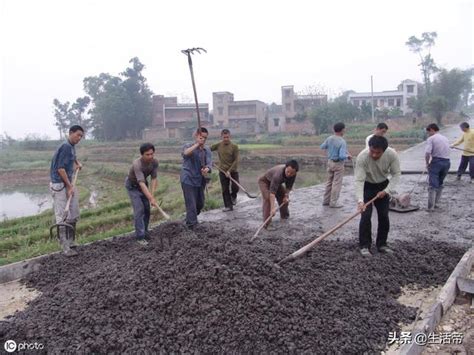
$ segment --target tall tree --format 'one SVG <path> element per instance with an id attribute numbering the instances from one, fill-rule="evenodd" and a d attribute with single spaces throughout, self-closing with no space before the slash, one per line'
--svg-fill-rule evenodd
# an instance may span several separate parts
<path id="1" fill-rule="evenodd" d="M 58 129 L 60 135 L 60 139 L 66 136 L 68 127 L 69 127 L 69 123 L 70 103 L 68 102 L 62 103 L 57 99 L 53 100 L 54 109 L 55 125 Z"/>
<path id="2" fill-rule="evenodd" d="M 431 96 L 431 75 L 437 71 L 438 69 L 431 55 L 431 49 L 435 44 L 437 37 L 437 32 L 423 32 L 420 39 L 415 36 L 411 36 L 405 44 L 409 47 L 410 51 L 418 54 L 420 58 L 419 66 L 421 67 L 421 70 L 427 95 L 427 96 Z"/>
<path id="3" fill-rule="evenodd" d="M 93 107 L 91 111 L 91 117 L 94 135 L 97 139 L 106 140 L 118 140 L 126 138 L 141 138 L 142 130 L 151 123 L 152 103 L 152 93 L 147 84 L 142 72 L 145 66 L 140 62 L 138 58 L 132 58 L 129 63 L 133 64 L 120 74 L 123 78 L 104 73 L 93 77 L 88 77 L 84 79 L 84 90 L 92 99 Z"/>
<path id="4" fill-rule="evenodd" d="M 442 96 L 432 96 L 427 99 L 426 104 L 426 108 L 428 112 L 434 116 L 439 126 L 442 124 L 442 118 L 447 111 L 448 104 L 446 98 Z"/>
<path id="5" fill-rule="evenodd" d="M 468 97 L 472 90 L 472 77 L 473 71 L 472 69 L 464 70 L 456 69 L 446 70 L 448 69 L 443 69 L 438 73 L 433 82 L 433 94 L 435 95 L 445 97 L 447 104 L 447 110 L 452 111 L 461 108 L 461 105 L 466 104 L 467 97 Z"/>

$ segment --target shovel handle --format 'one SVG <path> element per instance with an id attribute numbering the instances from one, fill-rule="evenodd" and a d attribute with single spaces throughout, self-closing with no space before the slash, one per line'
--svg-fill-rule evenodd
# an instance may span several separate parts
<path id="1" fill-rule="evenodd" d="M 73 195 L 72 195 L 68 197 L 64 212 L 65 218 L 63 219 L 66 219 L 67 215 L 69 212 L 70 206 L 72 199 Z M 73 182 L 72 183 L 73 187 L 75 187 L 77 181 L 78 175 L 80 169 L 78 168 L 77 168 L 74 174 Z"/>
<path id="2" fill-rule="evenodd" d="M 260 232 L 264 227 L 274 216 L 273 210 L 272 213 L 264 222 L 258 229 L 254 235 L 251 239 L 250 241 L 252 241 L 257 237 Z M 282 202 L 284 203 L 280 204 L 275 212 L 279 210 L 282 206 L 286 204 L 288 202 Z"/>
<path id="3" fill-rule="evenodd" d="M 236 180 L 230 176 L 227 177 L 233 182 L 243 191 L 244 191 L 249 198 L 256 198 L 257 196 L 252 195 Z M 224 174 L 226 174 L 226 172 L 222 169 L 215 163 L 213 165 L 221 172 Z"/>
<path id="4" fill-rule="evenodd" d="M 157 207 L 157 208 L 160 213 L 160 215 L 161 213 L 163 217 L 168 220 L 170 219 L 170 216 L 164 211 L 163 210 L 158 204 Z"/>
<path id="5" fill-rule="evenodd" d="M 330 235 L 343 226 L 351 220 L 363 212 L 360 210 L 355 213 L 326 232 L 319 237 L 314 240 L 296 251 L 283 259 L 278 263 L 280 265 L 286 262 L 293 260 L 302 255 L 312 248 L 321 241 Z M 372 199 L 364 204 L 363 208 L 365 208 L 374 202 L 378 197 L 376 196 Z"/>

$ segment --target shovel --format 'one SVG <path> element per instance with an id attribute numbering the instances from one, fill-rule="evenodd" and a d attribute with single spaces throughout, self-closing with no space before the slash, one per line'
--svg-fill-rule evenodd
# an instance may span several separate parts
<path id="1" fill-rule="evenodd" d="M 452 147 L 450 148 L 458 150 L 469 153 L 474 154 L 474 151 L 469 150 L 461 148 L 456 147 Z"/>
<path id="2" fill-rule="evenodd" d="M 251 194 L 236 180 L 231 177 L 226 175 L 229 179 L 239 187 L 248 197 L 254 199 L 258 197 Z M 225 171 L 215 164 L 214 165 L 218 170 L 224 174 L 225 174 Z"/>
<path id="3" fill-rule="evenodd" d="M 270 220 L 274 217 L 276 213 L 280 208 L 288 202 L 283 202 L 283 203 L 279 205 L 277 209 L 274 211 L 275 213 L 272 213 L 264 222 L 258 229 L 256 232 L 250 240 L 251 243 L 256 237 L 257 237 L 260 232 Z"/>
<path id="4" fill-rule="evenodd" d="M 334 227 L 303 247 L 278 262 L 279 265 L 294 260 L 299 257 L 303 255 L 321 241 L 349 222 L 350 221 L 357 216 L 362 213 L 362 211 L 358 211 L 352 215 L 345 220 L 341 222 Z M 364 208 L 368 206 L 374 202 L 378 198 L 377 196 L 372 199 L 366 203 L 365 202 Z"/>
<path id="5" fill-rule="evenodd" d="M 67 239 L 75 240 L 75 226 L 65 222 L 69 213 L 70 205 L 72 200 L 73 194 L 68 198 L 63 214 L 63 218 L 61 222 L 57 223 L 50 227 L 50 240 L 56 237 L 59 241 L 60 233 L 60 228 L 64 228 L 66 232 Z M 78 178 L 79 169 L 75 170 L 72 186 L 76 186 L 77 176 Z M 55 231 L 56 229 L 56 235 Z"/>

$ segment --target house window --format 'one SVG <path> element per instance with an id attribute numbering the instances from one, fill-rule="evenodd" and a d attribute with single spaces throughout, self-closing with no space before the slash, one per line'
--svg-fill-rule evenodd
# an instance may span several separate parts
<path id="1" fill-rule="evenodd" d="M 414 93 L 414 85 L 407 85 L 407 93 Z"/>
<path id="2" fill-rule="evenodd" d="M 286 123 L 289 123 L 287 124 L 291 123 L 291 118 L 287 117 L 286 118 Z"/>
<path id="3" fill-rule="evenodd" d="M 353 103 L 355 106 L 359 106 L 359 100 L 354 100 Z"/>
<path id="4" fill-rule="evenodd" d="M 380 106 L 384 106 L 385 102 L 385 100 L 384 99 L 380 99 L 379 102 Z"/>
<path id="5" fill-rule="evenodd" d="M 219 115 L 223 115 L 223 107 L 218 107 L 218 113 Z"/>
<path id="6" fill-rule="evenodd" d="M 398 98 L 396 100 L 396 105 L 397 107 L 401 107 L 401 100 L 402 99 Z"/>
<path id="7" fill-rule="evenodd" d="M 366 104 L 366 100 L 361 100 L 361 105 L 365 105 Z"/>
<path id="8" fill-rule="evenodd" d="M 285 106 L 286 111 L 291 111 L 291 103 L 286 103 Z"/>
<path id="9" fill-rule="evenodd" d="M 388 105 L 389 107 L 393 107 L 394 105 L 394 99 L 388 99 Z"/>
<path id="10" fill-rule="evenodd" d="M 274 123 L 274 127 L 278 127 L 279 125 L 280 118 L 279 120 L 279 118 L 275 118 L 273 119 Z"/>
<path id="11" fill-rule="evenodd" d="M 291 91 L 289 90 L 285 90 L 285 97 L 288 97 L 286 98 L 290 97 Z"/>

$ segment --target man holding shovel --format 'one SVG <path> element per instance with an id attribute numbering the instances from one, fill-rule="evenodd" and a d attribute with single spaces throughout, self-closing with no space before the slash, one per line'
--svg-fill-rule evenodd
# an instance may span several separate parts
<path id="1" fill-rule="evenodd" d="M 140 151 L 141 157 L 134 161 L 125 182 L 125 186 L 131 201 L 134 215 L 135 234 L 139 244 L 147 246 L 149 237 L 148 232 L 148 228 L 151 212 L 151 206 L 157 208 L 158 206 L 153 194 L 157 190 L 158 184 L 157 178 L 158 162 L 154 157 L 155 149 L 153 144 L 149 143 L 145 143 L 140 146 Z M 148 188 L 148 183 L 147 178 L 151 175 L 151 189 Z"/>
<path id="2" fill-rule="evenodd" d="M 239 159 L 239 146 L 231 142 L 231 137 L 229 129 L 223 129 L 221 133 L 222 141 L 211 146 L 211 151 L 217 151 L 219 159 L 219 176 L 222 189 L 222 193 L 225 207 L 223 211 L 228 212 L 233 210 L 233 205 L 235 205 L 239 188 L 237 184 L 229 178 L 231 178 L 239 183 L 239 175 L 237 170 Z"/>
<path id="3" fill-rule="evenodd" d="M 76 156 L 75 146 L 80 142 L 84 135 L 84 131 L 82 127 L 78 125 L 72 125 L 69 130 L 69 134 L 67 140 L 60 145 L 55 152 L 52 159 L 50 169 L 50 189 L 52 196 L 56 223 L 60 223 L 65 222 L 74 228 L 79 218 L 79 202 L 77 189 L 73 184 L 73 174 L 82 167 Z M 64 225 L 59 228 L 59 239 L 63 252 L 67 256 L 73 256 L 78 253 L 70 247 L 74 247 L 74 233 L 68 233 Z M 65 220 L 65 211 L 69 197 L 71 200 Z"/>
<path id="4" fill-rule="evenodd" d="M 180 180 L 184 197 L 186 209 L 186 217 L 185 224 L 189 229 L 193 229 L 198 223 L 197 217 L 200 213 L 204 206 L 205 200 L 205 196 L 204 192 L 211 169 L 212 165 L 212 154 L 209 148 L 205 146 L 208 135 L 208 130 L 202 127 L 197 129 L 194 135 L 195 139 L 195 143 L 189 143 L 184 145 L 182 149 L 183 164 L 180 176 Z"/>
<path id="5" fill-rule="evenodd" d="M 399 157 L 395 150 L 388 147 L 388 142 L 385 137 L 374 135 L 369 141 L 369 148 L 362 151 L 357 157 L 355 169 L 355 179 L 356 195 L 358 202 L 358 209 L 362 212 L 359 227 L 359 243 L 361 256 L 371 256 L 370 248 L 372 243 L 371 228 L 372 204 L 364 207 L 366 203 L 375 197 L 379 197 L 373 203 L 377 209 L 378 223 L 376 245 L 379 252 L 384 253 L 394 253 L 387 245 L 387 239 L 390 226 L 389 215 L 389 194 L 393 193 L 399 181 L 401 173 Z"/>
<path id="6" fill-rule="evenodd" d="M 464 150 L 463 148 L 460 164 L 458 168 L 457 175 L 457 180 L 461 180 L 461 176 L 463 175 L 469 165 L 470 182 L 473 183 L 474 181 L 474 130 L 472 130 L 467 122 L 460 123 L 461 130 L 463 131 L 463 135 L 455 142 L 451 146 L 452 149 L 461 144 L 464 143 Z M 459 147 L 455 149 L 460 149 Z"/>
<path id="7" fill-rule="evenodd" d="M 293 186 L 299 167 L 297 160 L 291 160 L 284 164 L 278 165 L 268 170 L 264 175 L 259 178 L 258 183 L 261 192 L 262 198 L 263 220 L 267 222 L 264 228 L 268 230 L 275 230 L 270 226 L 271 222 L 270 216 L 275 216 L 277 209 L 275 205 L 275 199 L 277 200 L 280 207 L 280 218 L 283 220 L 289 218 L 289 194 Z M 282 187 L 284 183 L 286 187 Z"/>

